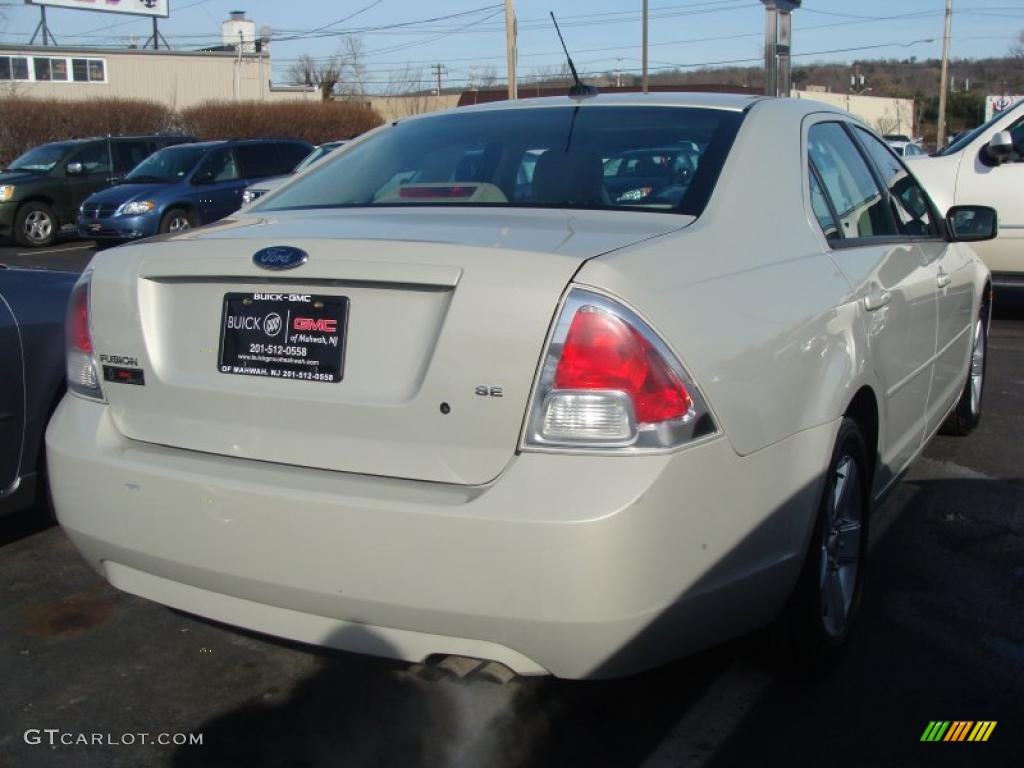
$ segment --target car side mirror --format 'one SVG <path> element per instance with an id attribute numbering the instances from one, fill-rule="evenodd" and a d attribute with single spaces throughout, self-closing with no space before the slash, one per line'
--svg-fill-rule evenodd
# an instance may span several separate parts
<path id="1" fill-rule="evenodd" d="M 990 140 L 987 146 L 987 155 L 997 164 L 1001 164 L 1009 160 L 1013 152 L 1013 142 L 1012 137 L 1009 131 L 998 131 Z"/>
<path id="2" fill-rule="evenodd" d="M 997 214 L 995 209 L 987 206 L 964 206 L 951 207 L 946 216 L 946 222 L 950 242 L 974 242 L 994 239 L 998 234 Z"/>
<path id="3" fill-rule="evenodd" d="M 73 176 L 82 174 L 84 170 L 83 165 L 79 162 L 71 162 L 66 165 L 66 173 Z"/>

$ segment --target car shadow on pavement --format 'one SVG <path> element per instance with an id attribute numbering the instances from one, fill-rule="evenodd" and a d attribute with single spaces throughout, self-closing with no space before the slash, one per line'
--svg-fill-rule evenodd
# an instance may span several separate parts
<path id="1" fill-rule="evenodd" d="M 506 683 L 440 674 L 438 670 L 351 654 L 316 651 L 323 659 L 319 672 L 297 684 L 284 703 L 253 701 L 194 727 L 204 735 L 203 747 L 180 747 L 173 765 L 292 768 L 320 766 L 659 766 L 692 765 L 724 768 L 792 763 L 836 766 L 1010 765 L 1024 750 L 1018 694 L 1024 683 L 1024 481 L 944 478 L 905 483 L 910 500 L 873 542 L 864 608 L 848 648 L 834 665 L 814 676 L 771 668 L 760 633 L 646 673 L 612 681 L 562 681 L 551 678 L 518 678 Z M 930 720 L 994 720 L 1000 723 L 987 744 L 926 744 L 919 738 Z M 767 680 L 760 688 L 741 679 L 732 701 L 710 706 L 739 666 Z M 383 656 L 391 650 L 367 629 L 344 630 L 363 633 Z M 674 739 L 682 746 L 666 753 L 664 745 Z"/>
<path id="2" fill-rule="evenodd" d="M 516 678 L 506 683 L 472 674 L 461 678 L 439 666 L 403 663 L 349 653 L 307 649 L 323 658 L 320 671 L 296 685 L 287 701 L 275 705 L 255 700 L 193 728 L 203 734 L 203 746 L 179 746 L 172 764 L 177 768 L 245 765 L 252 768 L 309 768 L 324 766 L 400 766 L 404 768 L 502 766 L 639 765 L 694 700 L 700 697 L 745 644 L 739 641 L 655 671 L 620 680 L 595 682 L 563 681 L 552 678 Z M 394 652 L 373 632 L 353 626 L 327 642 L 351 642 L 350 632 L 360 634 L 354 641 L 383 655 Z M 295 644 L 263 638 L 295 648 Z"/>
<path id="3" fill-rule="evenodd" d="M 0 518 L 0 547 L 2 547 L 30 536 L 52 527 L 55 523 L 47 514 L 42 504 L 36 504 L 34 507 L 10 514 Z"/>
<path id="4" fill-rule="evenodd" d="M 1024 479 L 943 478 L 904 483 L 918 491 L 871 553 L 860 622 L 839 664 L 825 678 L 809 679 L 779 676 L 761 696 L 710 765 L 716 768 L 765 764 L 764 755 L 791 756 L 795 763 L 836 768 L 870 766 L 1019 766 L 1024 749 L 1024 715 L 1019 696 L 1024 687 Z M 998 722 L 987 743 L 921 743 L 922 734 L 931 720 Z"/>
<path id="5" fill-rule="evenodd" d="M 1002 293 L 997 293 L 993 302 L 993 317 L 1001 319 L 1024 320 L 1024 287 L 1013 291 L 1006 291 Z"/>

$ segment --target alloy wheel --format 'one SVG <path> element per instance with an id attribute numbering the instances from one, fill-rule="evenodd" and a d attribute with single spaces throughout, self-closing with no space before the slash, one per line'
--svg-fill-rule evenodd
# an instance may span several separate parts
<path id="1" fill-rule="evenodd" d="M 24 222 L 24 232 L 27 238 L 35 243 L 45 243 L 50 237 L 53 230 L 53 222 L 50 216 L 43 211 L 35 210 L 28 213 Z"/>
<path id="2" fill-rule="evenodd" d="M 821 545 L 819 580 L 819 589 L 822 620 L 826 632 L 833 637 L 841 636 L 846 630 L 855 593 L 860 559 L 862 516 L 862 490 L 857 463 L 848 453 L 840 458 L 830 480 L 829 501 Z"/>
<path id="3" fill-rule="evenodd" d="M 188 218 L 183 215 L 175 215 L 170 220 L 168 224 L 168 232 L 177 232 L 187 230 L 191 228 L 191 224 Z"/>
<path id="4" fill-rule="evenodd" d="M 980 318 L 975 325 L 970 372 L 970 407 L 972 416 L 976 417 L 980 414 L 982 390 L 984 382 L 985 360 L 985 351 L 984 330 L 982 321 Z"/>

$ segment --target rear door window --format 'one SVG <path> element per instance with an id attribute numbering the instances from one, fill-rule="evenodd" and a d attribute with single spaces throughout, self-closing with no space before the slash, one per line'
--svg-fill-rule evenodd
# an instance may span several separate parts
<path id="1" fill-rule="evenodd" d="M 135 167 L 153 152 L 153 143 L 146 141 L 116 141 L 113 145 L 115 164 L 118 171 L 122 173 L 128 172 Z"/>
<path id="2" fill-rule="evenodd" d="M 206 156 L 194 177 L 194 182 L 201 184 L 210 184 L 236 180 L 240 178 L 238 166 L 232 153 L 229 149 L 219 149 L 211 152 Z"/>
<path id="3" fill-rule="evenodd" d="M 106 140 L 89 145 L 81 150 L 72 157 L 70 162 L 79 162 L 83 168 L 83 173 L 88 175 L 106 173 L 110 173 L 110 159 Z"/>
<path id="4" fill-rule="evenodd" d="M 809 171 L 811 201 L 813 211 L 823 232 L 828 240 L 832 241 L 843 238 L 838 223 L 816 173 L 812 166 Z"/>
<path id="5" fill-rule="evenodd" d="M 808 139 L 808 152 L 810 160 L 821 180 L 838 218 L 843 238 L 893 237 L 899 234 L 886 206 L 886 196 L 878 186 L 865 159 L 841 124 L 836 121 L 814 124 L 810 129 Z"/>
<path id="6" fill-rule="evenodd" d="M 903 164 L 887 146 L 867 131 L 858 127 L 854 129 L 859 140 L 864 147 L 888 189 L 890 208 L 900 234 L 919 237 L 939 237 L 938 225 L 932 214 L 928 199 L 921 187 Z"/>
<path id="7" fill-rule="evenodd" d="M 305 145 L 292 142 L 284 142 L 276 145 L 281 159 L 281 164 L 275 174 L 276 175 L 291 173 L 296 167 L 301 162 L 309 155 L 311 150 Z"/>
<path id="8" fill-rule="evenodd" d="M 287 173 L 291 169 L 284 170 L 282 160 L 277 150 L 277 145 L 272 143 L 239 145 L 235 147 L 235 153 L 239 163 L 241 172 L 244 178 L 259 178 Z"/>

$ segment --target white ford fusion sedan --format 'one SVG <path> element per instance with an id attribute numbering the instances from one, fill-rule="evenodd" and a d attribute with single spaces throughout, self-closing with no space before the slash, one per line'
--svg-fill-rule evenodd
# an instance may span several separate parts
<path id="1" fill-rule="evenodd" d="M 520 673 L 595 679 L 635 672 L 773 623 L 805 660 L 817 660 L 844 643 L 859 604 L 870 513 L 939 427 L 966 434 L 980 418 L 989 307 L 989 273 L 963 242 L 994 237 L 993 209 L 967 206 L 940 213 L 889 147 L 849 115 L 812 102 L 697 94 L 639 94 L 509 102 L 402 120 L 380 128 L 222 224 L 102 252 L 74 290 L 69 312 L 68 393 L 48 428 L 48 457 L 58 519 L 82 554 L 113 586 L 178 609 L 292 640 L 410 660 L 449 653 L 497 661 Z"/>

